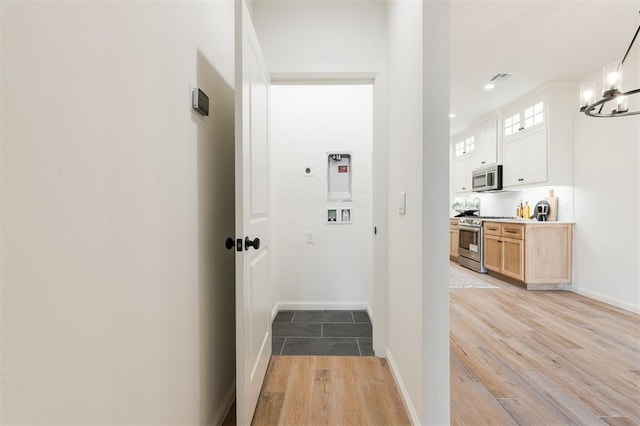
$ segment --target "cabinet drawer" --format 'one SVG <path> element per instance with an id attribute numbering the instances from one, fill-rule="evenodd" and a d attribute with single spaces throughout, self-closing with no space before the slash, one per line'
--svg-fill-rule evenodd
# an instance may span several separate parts
<path id="1" fill-rule="evenodd" d="M 503 226 L 499 223 L 491 222 L 484 222 L 483 227 L 484 225 L 484 232 L 486 235 L 490 235 L 499 236 L 501 235 L 502 227 Z"/>
<path id="2" fill-rule="evenodd" d="M 524 225 L 514 224 L 508 224 L 504 223 L 506 224 L 502 224 L 502 236 L 505 237 L 522 240 L 524 235 Z"/>
<path id="3" fill-rule="evenodd" d="M 458 229 L 459 219 L 450 219 L 450 229 Z"/>

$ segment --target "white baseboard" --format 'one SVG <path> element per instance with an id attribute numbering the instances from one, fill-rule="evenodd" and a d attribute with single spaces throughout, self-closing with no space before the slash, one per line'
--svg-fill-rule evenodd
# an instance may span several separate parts
<path id="1" fill-rule="evenodd" d="M 275 318 L 277 312 L 285 310 L 366 310 L 369 314 L 371 318 L 373 318 L 371 309 L 368 303 L 364 302 L 288 302 L 278 302 L 274 307 L 272 311 L 272 318 Z"/>
<path id="2" fill-rule="evenodd" d="M 225 419 L 235 400 L 236 388 L 236 384 L 234 379 L 231 385 L 224 397 L 222 401 L 211 418 L 207 424 L 210 426 L 218 426 L 222 424 Z"/>
<path id="3" fill-rule="evenodd" d="M 635 305 L 632 303 L 607 296 L 600 293 L 578 287 L 571 285 L 568 290 L 584 296 L 631 312 L 640 314 L 640 305 Z"/>
<path id="4" fill-rule="evenodd" d="M 402 399 L 411 419 L 412 425 L 420 425 L 420 420 L 411 399 L 407 389 L 398 370 L 397 366 L 391 353 L 387 347 L 386 353 L 387 361 L 390 367 L 393 376 L 397 386 L 399 388 Z"/>

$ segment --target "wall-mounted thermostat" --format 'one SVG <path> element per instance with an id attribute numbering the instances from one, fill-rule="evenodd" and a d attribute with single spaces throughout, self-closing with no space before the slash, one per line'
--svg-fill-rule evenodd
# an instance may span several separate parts
<path id="1" fill-rule="evenodd" d="M 328 207 L 327 210 L 327 224 L 348 224 L 352 223 L 352 215 L 350 207 L 346 208 L 336 207 Z"/>
<path id="2" fill-rule="evenodd" d="M 192 107 L 202 115 L 207 116 L 209 115 L 209 99 L 207 95 L 203 91 L 198 88 L 194 88 L 192 92 Z"/>
<path id="3" fill-rule="evenodd" d="M 336 153 L 328 153 L 328 201 L 350 201 L 352 197 L 351 183 L 352 179 L 351 160 L 351 154 L 347 153 Z"/>

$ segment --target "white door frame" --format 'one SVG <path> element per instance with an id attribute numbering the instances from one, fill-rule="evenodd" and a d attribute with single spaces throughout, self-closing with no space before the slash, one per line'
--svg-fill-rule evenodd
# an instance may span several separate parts
<path id="1" fill-rule="evenodd" d="M 373 86 L 373 136 L 372 149 L 373 171 L 373 223 L 377 231 L 373 239 L 373 296 L 371 309 L 373 314 L 372 320 L 374 333 L 373 338 L 373 345 L 376 356 L 382 358 L 386 357 L 386 350 L 388 346 L 387 333 L 388 258 L 387 254 L 388 248 L 388 194 L 387 186 L 388 178 L 386 108 L 386 78 L 383 74 L 375 72 L 345 72 L 341 73 L 331 72 L 302 72 L 298 73 L 270 73 L 271 85 L 348 85 L 367 84 Z"/>

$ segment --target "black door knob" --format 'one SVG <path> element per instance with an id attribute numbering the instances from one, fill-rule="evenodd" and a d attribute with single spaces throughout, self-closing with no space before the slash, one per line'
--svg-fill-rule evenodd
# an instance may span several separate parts
<path id="1" fill-rule="evenodd" d="M 253 247 L 256 250 L 258 250 L 260 246 L 260 239 L 256 237 L 254 240 L 252 240 L 247 237 L 245 239 L 245 248 L 248 249 L 249 247 Z"/>
<path id="2" fill-rule="evenodd" d="M 226 249 L 230 250 L 234 248 L 235 245 L 234 240 L 233 238 L 229 237 L 225 240 L 225 245 Z"/>

